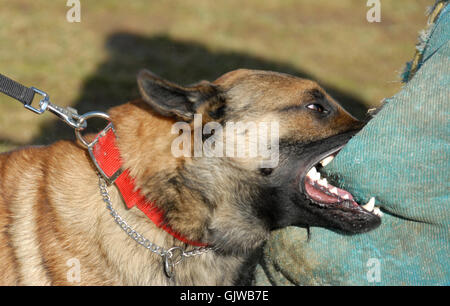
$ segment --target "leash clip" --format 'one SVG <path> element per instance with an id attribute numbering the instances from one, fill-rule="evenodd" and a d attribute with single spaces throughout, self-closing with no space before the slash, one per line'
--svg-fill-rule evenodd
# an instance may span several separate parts
<path id="1" fill-rule="evenodd" d="M 87 125 L 86 121 L 81 122 L 80 119 L 80 114 L 79 116 L 77 110 L 71 107 L 68 107 L 64 108 L 49 102 L 48 105 L 48 110 L 52 112 L 54 114 L 71 127 L 75 129 L 84 129 L 88 126 Z"/>
<path id="2" fill-rule="evenodd" d="M 84 121 L 80 122 L 80 117 L 78 114 L 76 109 L 69 107 L 64 108 L 54 104 L 50 102 L 49 95 L 45 92 L 41 90 L 34 87 L 30 87 L 34 92 L 42 96 L 42 98 L 39 103 L 39 109 L 32 106 L 31 103 L 27 104 L 24 104 L 25 108 L 34 112 L 34 113 L 41 114 L 48 110 L 57 116 L 63 121 L 71 127 L 75 129 L 83 129 L 87 127 L 87 123 Z"/>

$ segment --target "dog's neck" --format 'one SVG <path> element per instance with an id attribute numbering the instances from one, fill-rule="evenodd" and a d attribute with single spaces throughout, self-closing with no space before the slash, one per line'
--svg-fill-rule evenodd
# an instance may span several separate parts
<path id="1" fill-rule="evenodd" d="M 206 221 L 210 212 L 201 197 L 181 183 L 179 175 L 187 162 L 183 157 L 179 158 L 174 157 L 171 152 L 171 144 L 176 135 L 171 134 L 172 126 L 176 121 L 158 115 L 151 111 L 146 104 L 139 101 L 135 101 L 112 109 L 110 112 L 112 120 L 116 127 L 117 143 L 123 162 L 123 168 L 129 170 L 131 176 L 135 181 L 136 187 L 140 189 L 145 196 L 164 212 L 164 218 L 172 229 L 191 241 L 204 241 L 205 235 Z M 123 116 L 124 112 L 128 116 Z"/>
<path id="2" fill-rule="evenodd" d="M 236 207 L 251 207 L 248 203 L 252 200 L 257 202 L 260 196 L 259 191 L 251 187 L 258 184 L 249 184 L 249 175 L 240 175 L 238 168 L 234 168 L 237 172 L 228 173 L 222 170 L 231 168 L 229 159 L 219 159 L 212 161 L 205 157 L 196 159 L 192 158 L 174 157 L 171 151 L 172 142 L 178 136 L 171 133 L 172 127 L 176 120 L 166 118 L 154 113 L 146 104 L 139 100 L 111 109 L 110 113 L 112 120 L 116 127 L 119 149 L 124 161 L 124 167 L 130 170 L 131 177 L 135 178 L 137 187 L 159 208 L 165 212 L 165 219 L 170 227 L 188 239 L 194 241 L 204 242 L 219 249 L 222 253 L 244 255 L 252 252 L 268 237 L 269 233 L 267 226 L 255 216 L 255 212 L 246 209 L 240 213 L 236 213 Z M 237 232 L 235 228 L 241 228 L 243 224 L 252 224 L 241 231 Z M 246 186 L 247 193 L 239 193 L 240 186 Z"/>

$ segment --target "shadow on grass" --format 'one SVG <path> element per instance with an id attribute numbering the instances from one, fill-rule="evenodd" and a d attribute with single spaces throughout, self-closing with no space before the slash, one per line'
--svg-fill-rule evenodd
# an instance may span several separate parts
<path id="1" fill-rule="evenodd" d="M 11 139 L 0 137 L 0 153 L 2 152 L 1 149 L 4 148 L 14 148 L 26 145 L 27 144 L 19 141 L 16 141 Z"/>
<path id="2" fill-rule="evenodd" d="M 94 110 L 105 111 L 109 108 L 139 97 L 136 81 L 136 74 L 142 68 L 146 68 L 163 77 L 175 82 L 185 85 L 202 80 L 212 80 L 229 71 L 239 68 L 244 68 L 279 71 L 305 78 L 312 79 L 309 75 L 285 63 L 267 60 L 247 54 L 234 52 L 213 52 L 198 43 L 191 42 L 177 41 L 163 35 L 147 37 L 129 33 L 115 33 L 107 39 L 105 46 L 109 53 L 109 58 L 98 67 L 97 71 L 85 80 L 78 99 L 72 105 L 81 114 Z M 60 121 L 51 121 L 42 127 L 40 135 L 33 140 L 32 144 L 47 144 L 60 139 L 74 139 L 73 130 Z M 359 118 L 363 118 L 366 110 L 363 102 L 350 94 L 338 90 L 320 80 L 316 80 L 336 99 L 348 110 Z"/>

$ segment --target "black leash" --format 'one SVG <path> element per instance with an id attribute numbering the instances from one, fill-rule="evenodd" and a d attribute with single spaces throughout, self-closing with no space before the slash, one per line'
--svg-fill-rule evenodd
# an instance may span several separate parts
<path id="1" fill-rule="evenodd" d="M 30 107 L 36 92 L 40 93 L 42 92 L 33 87 L 27 87 L 1 74 L 0 75 L 0 92 L 1 92 L 17 100 L 22 103 L 26 107 Z"/>
<path id="2" fill-rule="evenodd" d="M 0 75 L 0 92 L 1 92 L 20 102 L 29 110 L 33 111 L 34 113 L 41 114 L 48 110 L 56 115 L 71 127 L 81 131 L 87 127 L 86 121 L 80 121 L 80 117 L 75 109 L 68 107 L 64 108 L 50 102 L 49 95 L 45 92 L 34 87 L 27 87 L 1 74 Z M 39 94 L 42 98 L 39 103 L 39 109 L 32 106 L 35 94 Z"/>

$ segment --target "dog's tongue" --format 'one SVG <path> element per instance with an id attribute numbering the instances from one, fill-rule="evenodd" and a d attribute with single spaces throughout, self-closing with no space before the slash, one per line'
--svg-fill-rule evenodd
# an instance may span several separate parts
<path id="1" fill-rule="evenodd" d="M 315 201 L 321 203 L 330 204 L 345 201 L 350 201 L 354 202 L 353 197 L 350 193 L 345 190 L 336 187 L 330 184 L 326 180 L 320 179 L 315 179 L 308 176 L 305 179 L 305 189 L 308 195 Z"/>

